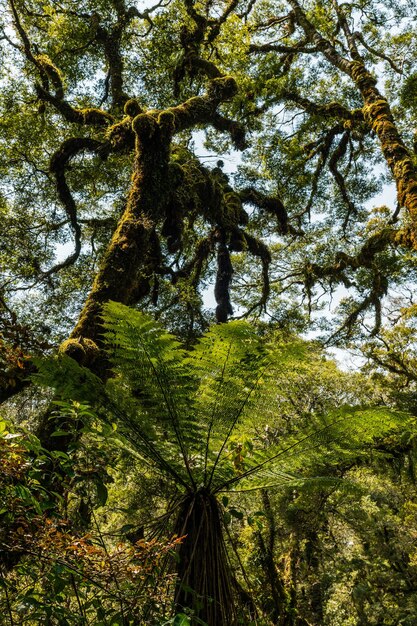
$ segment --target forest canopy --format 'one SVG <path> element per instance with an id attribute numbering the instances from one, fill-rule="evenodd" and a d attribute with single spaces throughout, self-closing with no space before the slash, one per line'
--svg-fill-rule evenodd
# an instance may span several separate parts
<path id="1" fill-rule="evenodd" d="M 155 3 L 138 0 L 0 0 L 0 217 L 0 399 L 4 421 L 0 423 L 4 525 L 0 583 L 6 623 L 85 624 L 240 623 L 298 625 L 415 624 L 417 584 L 414 415 L 416 386 L 417 135 L 416 2 L 412 1 L 228 0 L 161 0 Z M 312 440 L 326 434 L 301 468 L 275 469 L 290 481 L 278 490 L 274 480 L 259 482 L 256 495 L 220 496 L 221 486 L 238 483 L 268 449 Z M 197 580 L 183 529 L 198 508 L 211 511 L 219 567 Z M 265 399 L 254 414 L 255 431 L 240 425 L 240 400 L 264 385 L 263 359 L 283 360 L 269 408 Z M 353 350 L 361 356 L 362 372 L 340 372 L 324 350 L 331 347 Z M 26 558 L 32 549 L 44 555 L 43 592 L 34 585 L 27 606 L 17 581 L 39 580 Z M 162 516 L 177 505 L 183 514 L 181 529 L 170 515 L 165 536 L 147 530 L 152 507 Z M 217 338 L 230 352 L 213 347 L 212 389 L 194 360 L 202 345 L 217 346 Z M 212 413 L 190 415 L 183 393 L 194 399 L 199 383 Z M 349 414 L 350 427 L 329 442 L 327 431 Z M 76 542 L 85 559 L 77 572 L 67 557 Z M 57 541 L 47 555 L 48 536 L 37 537 L 46 518 Z M 31 547 L 18 533 L 26 525 L 37 539 Z M 214 576 L 223 581 L 220 595 L 210 586 Z M 173 551 L 184 565 L 166 566 Z M 211 458 L 213 475 L 219 483 L 206 480 Z M 145 600 L 154 583 L 155 603 Z M 130 354 L 132 371 L 120 362 Z M 116 538 L 126 541 L 119 555 Z M 197 451 L 193 437 L 207 446 Z M 136 458 L 129 468 L 123 454 Z M 113 564 L 100 573 L 100 561 Z M 337 565 L 328 555 L 337 551 Z M 233 362 L 236 375 L 226 373 Z"/>

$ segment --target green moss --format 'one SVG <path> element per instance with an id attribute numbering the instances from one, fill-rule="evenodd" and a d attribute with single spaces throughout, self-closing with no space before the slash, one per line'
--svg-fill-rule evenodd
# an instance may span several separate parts
<path id="1" fill-rule="evenodd" d="M 243 232 L 239 229 L 234 229 L 230 236 L 229 246 L 232 251 L 239 252 L 246 251 L 248 247 L 246 239 Z"/>
<path id="2" fill-rule="evenodd" d="M 78 111 L 82 115 L 85 124 L 94 124 L 96 123 L 100 124 L 104 122 L 109 122 L 113 120 L 112 116 L 106 112 L 100 109 L 94 108 L 85 108 Z"/>
<path id="3" fill-rule="evenodd" d="M 196 96 L 189 99 L 185 102 L 177 107 L 168 110 L 173 112 L 175 116 L 175 125 L 178 130 L 182 128 L 189 120 L 197 115 L 198 117 L 198 112 L 204 113 L 207 107 L 207 103 L 204 99 L 199 96 Z"/>
<path id="4" fill-rule="evenodd" d="M 178 187 L 184 182 L 185 178 L 185 172 L 183 167 L 177 162 L 170 161 L 168 168 L 168 172 L 169 180 L 170 187 L 174 188 L 174 189 Z"/>
<path id="5" fill-rule="evenodd" d="M 224 202 L 224 226 L 237 226 L 240 221 L 241 212 L 242 208 L 242 203 L 240 198 L 235 192 L 225 193 Z"/>
<path id="6" fill-rule="evenodd" d="M 145 113 L 141 113 L 134 118 L 132 122 L 132 128 L 136 135 L 142 140 L 144 140 L 152 138 L 158 128 L 157 121 L 151 116 Z"/>
<path id="7" fill-rule="evenodd" d="M 136 99 L 130 99 L 125 103 L 124 108 L 124 113 L 128 116 L 132 118 L 133 118 L 142 113 L 144 111 L 143 110 L 139 103 Z"/>
<path id="8" fill-rule="evenodd" d="M 363 63 L 359 61 L 352 61 L 350 64 L 351 74 L 352 78 L 361 90 L 367 89 L 376 85 L 377 81 L 369 72 L 365 67 Z"/>
<path id="9" fill-rule="evenodd" d="M 158 117 L 158 123 L 161 127 L 165 129 L 169 129 L 172 132 L 174 129 L 175 121 L 175 117 L 174 113 L 170 110 L 166 110 L 161 112 Z"/>
<path id="10" fill-rule="evenodd" d="M 39 65 L 44 71 L 53 84 L 56 93 L 55 94 L 57 98 L 62 99 L 64 95 L 63 81 L 61 73 L 48 56 L 44 54 L 34 57 Z"/>
<path id="11" fill-rule="evenodd" d="M 227 100 L 235 96 L 238 91 L 238 87 L 235 79 L 231 76 L 223 76 L 225 77 L 216 78 L 209 81 L 208 88 L 207 92 L 210 99 L 222 101 Z"/>
<path id="12" fill-rule="evenodd" d="M 106 134 L 106 138 L 110 141 L 113 146 L 120 146 L 124 144 L 129 144 L 129 147 L 133 147 L 133 141 L 134 136 L 132 132 L 131 122 L 131 118 L 127 117 L 121 121 L 108 127 Z M 131 137 L 132 141 L 128 141 Z"/>
<path id="13" fill-rule="evenodd" d="M 92 339 L 81 337 L 77 338 L 69 338 L 62 343 L 59 349 L 59 353 L 64 354 L 72 358 L 81 365 L 91 365 L 98 356 L 100 351 L 96 343 Z"/>

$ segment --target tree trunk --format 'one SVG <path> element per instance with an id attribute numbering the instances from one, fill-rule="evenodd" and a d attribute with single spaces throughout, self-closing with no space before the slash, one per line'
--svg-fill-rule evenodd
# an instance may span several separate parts
<path id="1" fill-rule="evenodd" d="M 175 596 L 175 603 L 178 611 L 185 609 L 192 610 L 194 616 L 211 626 L 230 626 L 235 623 L 236 613 L 231 570 L 227 555 L 223 534 L 220 509 L 215 497 L 203 488 L 185 497 L 180 506 L 180 511 L 176 524 L 175 533 L 181 537 L 185 537 L 179 548 L 177 567 L 178 581 Z M 193 624 L 200 623 L 193 620 Z"/>

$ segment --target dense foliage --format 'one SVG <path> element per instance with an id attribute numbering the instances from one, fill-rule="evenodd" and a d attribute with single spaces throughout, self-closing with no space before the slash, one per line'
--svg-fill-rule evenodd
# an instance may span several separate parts
<path id="1" fill-rule="evenodd" d="M 339 625 L 415 624 L 417 612 L 415 458 L 417 191 L 416 137 L 417 97 L 416 1 L 226 0 L 131 0 L 0 0 L 0 299 L 1 505 L 1 613 L 6 624 L 222 624 Z M 362 373 L 342 373 L 326 355 L 322 346 L 349 348 L 361 354 Z"/>

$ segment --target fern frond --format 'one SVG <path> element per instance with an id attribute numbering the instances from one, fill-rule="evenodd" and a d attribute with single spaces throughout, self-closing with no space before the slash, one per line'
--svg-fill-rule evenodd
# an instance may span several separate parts
<path id="1" fill-rule="evenodd" d="M 217 483 L 217 491 L 229 490 L 233 487 L 241 489 L 252 489 L 256 484 L 259 489 L 266 481 L 271 485 L 271 480 L 276 474 L 277 484 L 281 484 L 283 477 L 302 480 L 313 473 L 318 473 L 325 467 L 340 463 L 342 459 L 353 458 L 366 450 L 365 446 L 373 441 L 376 437 L 384 435 L 399 427 L 403 427 L 411 418 L 408 414 L 385 407 L 359 408 L 343 407 L 318 423 L 312 424 L 308 428 L 286 437 L 280 443 L 257 451 L 247 461 L 244 471 L 223 483 Z"/>
<path id="2" fill-rule="evenodd" d="M 199 340 L 191 351 L 185 351 L 177 339 L 148 316 L 117 303 L 109 303 L 104 307 L 103 320 L 107 350 L 115 374 L 104 386 L 100 380 L 68 357 L 39 360 L 38 382 L 55 387 L 63 397 L 89 402 L 96 407 L 103 419 L 118 422 L 120 432 L 130 447 L 187 490 L 194 490 L 202 485 L 213 493 L 226 490 L 248 490 L 273 485 L 296 484 L 363 453 L 376 436 L 381 436 L 404 424 L 410 418 L 406 414 L 383 407 L 341 407 L 322 416 L 316 414 L 295 418 L 283 429 L 280 414 L 285 402 L 285 381 L 289 371 L 294 380 L 297 367 L 309 357 L 309 344 L 298 340 L 267 345 L 246 322 L 234 322 L 215 326 Z M 273 443 L 262 436 L 266 425 L 281 424 Z M 252 439 L 251 450 L 241 457 L 237 451 L 240 437 Z"/>
<path id="3" fill-rule="evenodd" d="M 103 314 L 105 335 L 109 357 L 116 371 L 123 378 L 123 383 L 128 385 L 132 394 L 137 396 L 143 410 L 141 416 L 165 429 L 165 439 L 169 442 L 174 440 L 178 446 L 190 481 L 194 481 L 191 471 L 188 444 L 190 440 L 193 441 L 199 426 L 196 421 L 186 419 L 189 415 L 189 405 L 188 398 L 195 392 L 195 381 L 187 364 L 187 355 L 176 338 L 167 332 L 158 324 L 148 316 L 138 311 L 133 310 L 119 303 L 111 302 L 104 305 Z"/>
<path id="4" fill-rule="evenodd" d="M 73 359 L 63 354 L 53 357 L 33 358 L 33 361 L 38 371 L 31 376 L 34 382 L 41 386 L 53 388 L 64 398 L 94 404 L 100 403 L 105 394 L 103 382 L 89 370 L 81 366 Z"/>

